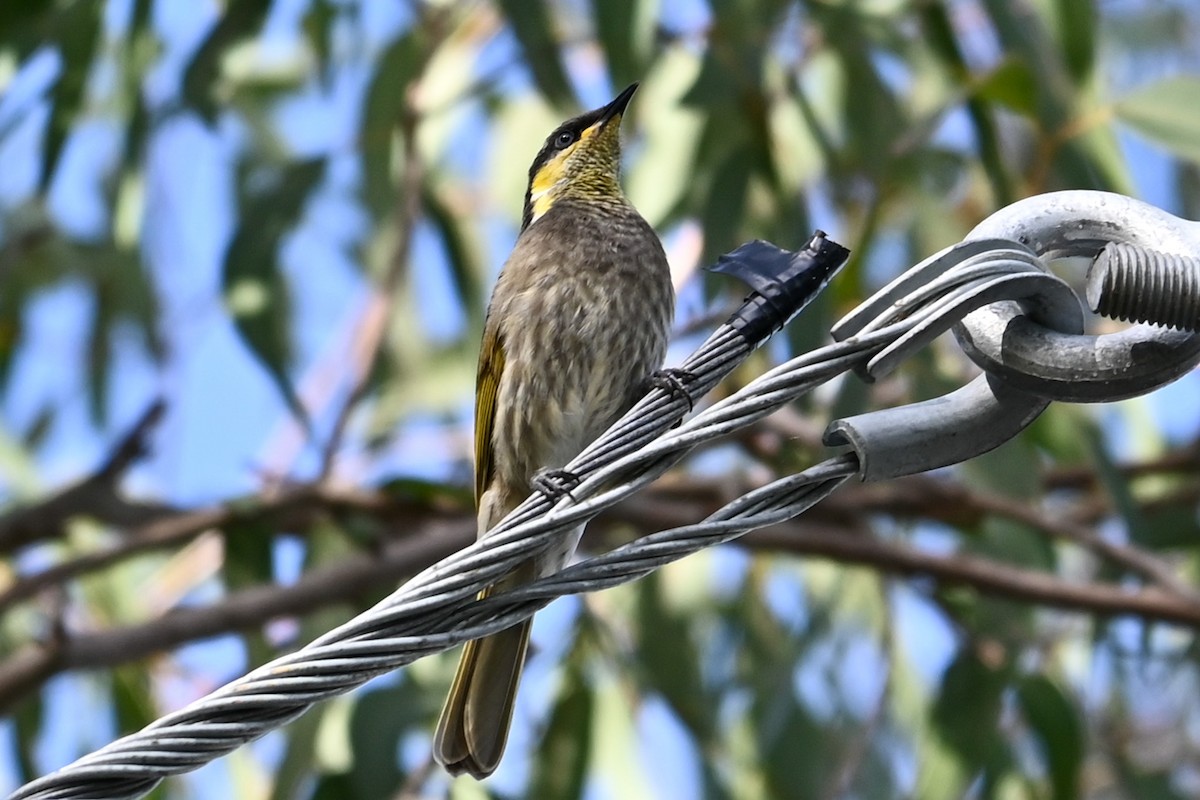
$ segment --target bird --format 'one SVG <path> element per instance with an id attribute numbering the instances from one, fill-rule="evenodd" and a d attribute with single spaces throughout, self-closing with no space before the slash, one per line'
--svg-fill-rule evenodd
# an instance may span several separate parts
<path id="1" fill-rule="evenodd" d="M 635 82 L 605 105 L 564 122 L 548 136 L 531 165 L 518 238 L 496 281 L 486 315 L 477 372 L 475 415 L 475 491 L 478 537 L 482 536 L 534 491 L 566 493 L 573 477 L 562 467 L 625 413 L 661 373 L 674 313 L 674 293 L 667 257 L 654 229 L 627 200 L 620 186 L 620 124 L 637 86 Z M 450 772 L 484 779 L 498 767 L 507 741 L 517 689 L 529 642 L 531 619 L 516 626 L 466 644 L 434 737 L 434 757 Z M 483 592 L 481 597 L 513 588 L 561 569 L 572 556 L 583 530 L 582 526 L 563 535 L 548 551 L 524 563 Z"/>

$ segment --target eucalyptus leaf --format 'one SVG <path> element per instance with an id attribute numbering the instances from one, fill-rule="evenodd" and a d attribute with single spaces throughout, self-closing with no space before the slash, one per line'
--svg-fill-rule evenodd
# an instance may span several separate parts
<path id="1" fill-rule="evenodd" d="M 271 0 L 230 0 L 224 14 L 218 20 L 200 45 L 185 68 L 182 80 L 183 101 L 210 125 L 215 123 L 220 108 L 217 92 L 223 58 L 231 48 L 258 32 L 271 7 Z"/>
<path id="2" fill-rule="evenodd" d="M 1165 147 L 1177 156 L 1200 164 L 1200 76 L 1182 75 L 1155 82 L 1128 94 L 1116 102 L 1115 109 L 1118 118 L 1148 138 Z"/>
<path id="3" fill-rule="evenodd" d="M 1057 683 L 1042 675 L 1031 675 L 1020 680 L 1017 686 L 1017 695 L 1023 714 L 1033 730 L 1047 764 L 1052 783 L 1054 800 L 1069 800 L 1079 797 L 1085 751 L 1084 731 L 1077 711 L 1066 694 Z"/>
<path id="4" fill-rule="evenodd" d="M 574 103 L 574 93 L 561 59 L 559 39 L 554 27 L 553 7 L 544 0 L 498 0 L 498 4 L 521 47 L 527 65 L 539 90 L 548 100 L 561 109 L 570 108 Z"/>
<path id="5" fill-rule="evenodd" d="M 578 670 L 569 669 L 565 671 L 563 683 L 538 747 L 539 755 L 531 782 L 530 796 L 544 798 L 575 798 L 583 795 L 591 751 L 592 720 L 594 699 L 591 689 Z"/>
<path id="6" fill-rule="evenodd" d="M 225 251 L 222 280 L 226 307 L 242 340 L 268 373 L 293 413 L 307 426 L 307 416 L 288 374 L 291 364 L 291 306 L 288 285 L 279 264 L 279 250 L 282 239 L 298 221 L 307 199 L 325 174 L 325 164 L 323 158 L 293 163 L 280 169 L 269 187 L 256 193 L 242 210 L 242 220 Z"/>

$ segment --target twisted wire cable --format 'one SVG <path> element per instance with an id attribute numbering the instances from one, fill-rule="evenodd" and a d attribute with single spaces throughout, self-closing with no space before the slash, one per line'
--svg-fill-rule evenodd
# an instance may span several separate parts
<path id="1" fill-rule="evenodd" d="M 789 360 L 672 429 L 691 405 L 758 346 L 729 324 L 722 326 L 679 368 L 690 376 L 687 398 L 666 389 L 652 389 L 634 408 L 565 468 L 581 478 L 579 485 L 557 501 L 534 494 L 479 541 L 421 572 L 376 606 L 293 653 L 281 657 L 156 722 L 16 791 L 12 799 L 141 797 L 167 776 L 189 771 L 294 719 L 315 703 L 347 691 L 415 659 L 506 628 L 526 618 L 558 596 L 620 585 L 702 548 L 730 540 L 750 530 L 792 518 L 826 496 L 859 470 L 854 455 L 841 455 L 745 494 L 700 522 L 648 535 L 517 589 L 476 601 L 478 591 L 551 543 L 555 534 L 590 518 L 654 480 L 696 446 L 743 427 L 850 369 L 862 369 L 873 357 L 919 333 L 924 342 L 961 319 L 983 286 L 1013 272 L 1045 274 L 1036 263 L 1022 263 L 1010 255 L 976 260 L 972 266 L 897 301 L 858 335 Z"/>

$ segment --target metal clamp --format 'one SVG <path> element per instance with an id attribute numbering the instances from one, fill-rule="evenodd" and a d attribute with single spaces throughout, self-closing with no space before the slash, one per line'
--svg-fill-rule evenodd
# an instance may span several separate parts
<path id="1" fill-rule="evenodd" d="M 1075 293 L 1065 282 L 1049 273 L 1033 251 L 1017 242 L 1003 239 L 976 239 L 946 248 L 906 271 L 865 301 L 834 325 L 830 334 L 840 342 L 876 331 L 911 314 L 921 304 L 937 298 L 921 315 L 924 319 L 872 358 L 858 373 L 866 380 L 872 380 L 890 372 L 903 360 L 944 332 L 952 329 L 971 311 L 995 302 L 1020 299 L 1022 310 L 1044 325 L 1058 330 L 1082 333 L 1083 329 L 1083 310 Z"/>
<path id="2" fill-rule="evenodd" d="M 1034 252 L 1020 243 L 1001 239 L 981 239 L 952 246 L 915 266 L 875 294 L 834 326 L 833 337 L 842 341 L 871 335 L 907 319 L 906 329 L 859 370 L 868 381 L 890 371 L 907 356 L 953 326 L 972 310 L 1004 302 L 1051 328 L 1083 332 L 1083 311 L 1076 293 L 1060 279 L 1048 273 Z M 849 445 L 858 457 L 860 478 L 869 481 L 885 480 L 948 466 L 988 452 L 1018 434 L 1049 405 L 1050 400 L 1021 390 L 985 373 L 955 392 L 930 400 L 833 421 L 823 435 L 826 445 Z"/>
<path id="3" fill-rule="evenodd" d="M 1041 257 L 1096 256 L 1113 242 L 1163 252 L 1200 253 L 1200 227 L 1130 198 L 1097 192 L 1062 192 L 1023 200 L 991 216 L 961 243 L 930 257 L 876 293 L 833 327 L 834 338 L 844 340 L 868 336 L 908 320 L 906 328 L 859 371 L 868 380 L 892 370 L 899 361 L 946 329 L 953 329 L 962 347 L 986 372 L 968 385 L 940 398 L 834 421 L 825 432 L 826 445 L 850 445 L 858 457 L 862 480 L 885 480 L 957 463 L 993 449 L 1018 434 L 1054 400 L 1101 402 L 1145 393 L 1178 377 L 1200 363 L 1200 334 L 1168 330 L 1162 325 L 1175 323 L 1186 303 L 1141 302 L 1140 309 L 1166 308 L 1173 316 L 1113 334 L 1084 335 L 1081 301 L 1070 287 L 1047 271 Z M 1138 284 L 1108 280 L 1106 292 Z"/>
<path id="4" fill-rule="evenodd" d="M 1056 329 L 1026 316 L 1018 305 L 1005 303 L 985 307 L 964 318 L 954 331 L 965 352 L 987 372 L 1002 378 L 1009 385 L 1049 399 L 1079 402 L 1105 402 L 1143 394 L 1172 381 L 1200 364 L 1200 334 L 1141 324 L 1113 333 L 1090 335 Z M 966 240 L 1014 239 L 1042 257 L 1084 256 L 1094 258 L 1111 242 L 1126 243 L 1165 254 L 1194 255 L 1200 251 L 1200 223 L 1188 222 L 1148 204 L 1124 196 L 1096 191 L 1065 191 L 1033 197 L 1015 203 L 989 217 L 969 234 Z"/>
<path id="5" fill-rule="evenodd" d="M 859 477 L 864 481 L 888 480 L 959 463 L 992 450 L 1015 436 L 1034 420 L 1051 402 L 1008 386 L 985 373 L 954 392 L 926 401 L 866 413 L 832 422 L 824 433 L 823 441 L 828 446 L 850 445 L 859 460 Z"/>

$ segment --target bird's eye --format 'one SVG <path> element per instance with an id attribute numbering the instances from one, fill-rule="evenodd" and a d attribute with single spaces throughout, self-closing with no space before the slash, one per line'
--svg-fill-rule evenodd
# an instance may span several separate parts
<path id="1" fill-rule="evenodd" d="M 554 146 L 558 149 L 564 149 L 576 140 L 575 134 L 570 131 L 564 131 L 557 134 L 554 140 Z"/>

